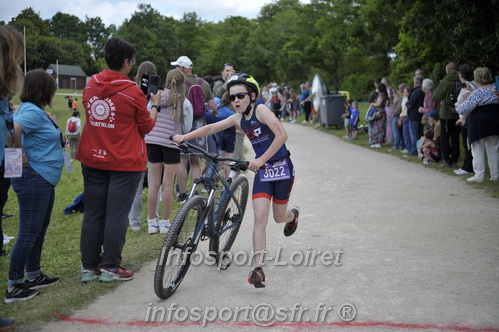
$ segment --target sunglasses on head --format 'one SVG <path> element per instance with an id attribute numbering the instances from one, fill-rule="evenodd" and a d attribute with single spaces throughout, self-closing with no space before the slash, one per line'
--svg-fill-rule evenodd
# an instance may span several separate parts
<path id="1" fill-rule="evenodd" d="M 244 99 L 245 95 L 249 95 L 249 93 L 243 92 L 240 93 L 229 95 L 229 99 L 232 101 L 236 101 L 235 100 L 237 96 L 237 99 Z"/>

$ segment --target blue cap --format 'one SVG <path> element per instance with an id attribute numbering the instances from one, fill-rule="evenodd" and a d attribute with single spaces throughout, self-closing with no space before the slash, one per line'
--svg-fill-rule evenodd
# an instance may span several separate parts
<path id="1" fill-rule="evenodd" d="M 439 120 L 439 112 L 437 110 L 433 110 L 431 111 L 427 114 L 429 118 L 430 117 L 433 118 L 437 120 Z"/>

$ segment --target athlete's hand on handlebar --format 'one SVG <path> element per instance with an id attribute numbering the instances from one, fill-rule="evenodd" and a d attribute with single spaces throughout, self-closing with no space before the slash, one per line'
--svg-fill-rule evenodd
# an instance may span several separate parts
<path id="1" fill-rule="evenodd" d="M 179 144 L 185 141 L 185 139 L 184 135 L 176 135 L 174 136 L 170 136 L 170 140 L 171 140 L 176 143 Z"/>
<path id="2" fill-rule="evenodd" d="M 265 166 L 265 163 L 259 158 L 257 158 L 249 163 L 249 167 L 248 168 L 252 170 L 256 171 Z"/>

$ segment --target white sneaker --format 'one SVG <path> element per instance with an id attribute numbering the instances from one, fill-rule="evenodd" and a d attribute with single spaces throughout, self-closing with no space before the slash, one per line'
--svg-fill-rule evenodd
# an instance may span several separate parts
<path id="1" fill-rule="evenodd" d="M 169 230 L 171 226 L 169 220 L 161 220 L 160 222 L 159 220 L 159 225 L 160 233 L 163 234 L 168 233 Z"/>
<path id="2" fill-rule="evenodd" d="M 148 233 L 150 234 L 154 234 L 159 232 L 160 230 L 160 226 L 157 219 L 148 219 Z"/>
<path id="3" fill-rule="evenodd" d="M 499 182 L 499 177 L 492 177 L 490 180 L 490 181 L 495 182 Z"/>
<path id="4" fill-rule="evenodd" d="M 468 178 L 467 181 L 468 182 L 480 183 L 484 181 L 483 177 L 477 177 L 475 174 L 475 176 Z"/>
<path id="5" fill-rule="evenodd" d="M 474 174 L 472 172 L 468 172 L 462 169 L 457 169 L 459 170 L 454 170 L 454 173 L 457 175 L 470 175 Z"/>
<path id="6" fill-rule="evenodd" d="M 15 237 L 11 236 L 6 235 L 8 234 L 3 233 L 3 239 L 6 240 L 10 240 L 8 241 L 15 239 Z"/>
<path id="7" fill-rule="evenodd" d="M 381 145 L 379 144 L 375 144 L 371 145 L 371 148 L 381 148 Z"/>
<path id="8" fill-rule="evenodd" d="M 140 226 L 131 226 L 132 231 L 140 231 Z"/>
<path id="9" fill-rule="evenodd" d="M 406 149 L 402 149 L 404 150 L 400 150 L 400 153 L 404 154 L 408 154 L 410 152 Z"/>

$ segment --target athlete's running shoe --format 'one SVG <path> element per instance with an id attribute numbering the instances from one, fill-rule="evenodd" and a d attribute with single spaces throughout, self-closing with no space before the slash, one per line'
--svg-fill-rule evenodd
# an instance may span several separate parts
<path id="1" fill-rule="evenodd" d="M 254 285 L 255 288 L 261 288 L 265 287 L 265 275 L 262 268 L 258 267 L 251 271 L 248 277 L 248 282 L 253 285 Z"/>
<path id="2" fill-rule="evenodd" d="M 286 223 L 284 230 L 284 235 L 287 237 L 293 235 L 297 228 L 298 224 L 299 212 L 299 208 L 295 206 L 291 210 L 295 216 L 293 220 L 293 221 Z"/>

